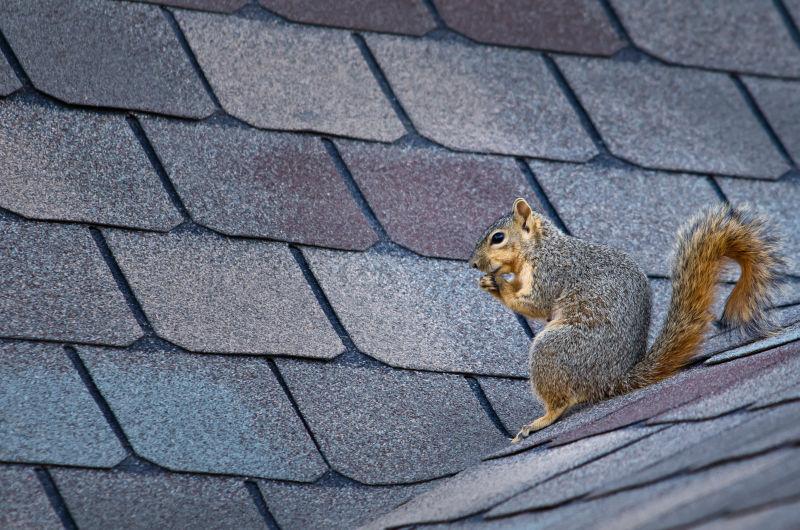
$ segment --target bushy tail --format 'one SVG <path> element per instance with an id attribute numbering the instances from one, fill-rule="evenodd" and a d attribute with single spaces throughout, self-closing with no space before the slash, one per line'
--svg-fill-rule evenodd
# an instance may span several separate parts
<path id="1" fill-rule="evenodd" d="M 749 335 L 764 335 L 774 331 L 766 313 L 779 278 L 777 270 L 784 262 L 779 252 L 778 238 L 765 219 L 744 208 L 735 208 L 728 205 L 720 205 L 704 212 L 684 226 L 679 233 L 672 275 L 672 294 L 666 320 L 661 333 L 645 356 L 634 368 L 620 390 L 626 391 L 648 385 L 669 377 L 690 361 L 698 349 L 707 328 L 714 318 L 711 309 L 720 272 L 727 259 L 735 260 L 740 266 L 739 280 L 726 302 L 722 321 L 727 327 L 736 328 Z"/>

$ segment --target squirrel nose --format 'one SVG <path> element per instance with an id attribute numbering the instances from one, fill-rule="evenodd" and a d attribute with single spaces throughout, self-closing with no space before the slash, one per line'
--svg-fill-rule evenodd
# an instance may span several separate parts
<path id="1" fill-rule="evenodd" d="M 478 267 L 476 261 L 472 259 L 470 259 L 469 262 L 469 266 L 470 266 L 477 269 Z"/>

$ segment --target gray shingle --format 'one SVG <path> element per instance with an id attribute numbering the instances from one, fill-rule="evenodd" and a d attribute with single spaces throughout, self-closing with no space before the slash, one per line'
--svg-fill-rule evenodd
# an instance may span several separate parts
<path id="1" fill-rule="evenodd" d="M 622 430 L 554 449 L 542 451 L 531 451 L 499 460 L 494 460 L 472 467 L 453 477 L 443 481 L 433 489 L 414 498 L 393 511 L 371 523 L 370 527 L 394 527 L 426 522 L 445 521 L 465 517 L 488 509 L 520 492 L 571 468 L 613 451 L 640 438 L 654 429 Z"/>
<path id="2" fill-rule="evenodd" d="M 0 149 L 4 154 L 4 161 L 0 171 L 0 206 L 29 218 L 86 222 L 167 231 L 181 222 L 181 216 L 173 207 L 146 155 L 123 117 L 62 109 L 46 103 L 38 104 L 22 100 L 0 102 Z"/>
<path id="3" fill-rule="evenodd" d="M 340 0 L 334 3 L 324 0 L 260 0 L 261 5 L 291 20 L 308 23 L 374 31 L 418 35 L 422 35 L 435 28 L 436 23 L 422 0 Z"/>
<path id="4" fill-rule="evenodd" d="M 9 64 L 1 54 L 0 57 L 0 95 L 5 96 L 10 94 L 18 89 L 22 86 L 20 82 L 17 78 L 12 67 Z"/>
<path id="5" fill-rule="evenodd" d="M 486 227 L 510 211 L 514 198 L 527 197 L 537 206 L 523 174 L 513 159 L 507 158 L 452 153 L 443 149 L 390 146 L 357 142 L 337 141 L 342 156 L 357 183 L 382 225 L 394 241 L 423 255 L 462 259 L 469 258 L 476 242 Z"/>
<path id="6" fill-rule="evenodd" d="M 155 349 L 143 351 L 119 351 L 82 347 L 79 352 L 99 389 L 110 405 L 137 454 L 169 469 L 214 473 L 221 473 L 312 482 L 327 470 L 326 466 L 265 360 L 256 358 L 230 358 L 179 353 Z"/>
<path id="7" fill-rule="evenodd" d="M 800 202 L 800 175 L 788 175 L 777 182 L 758 182 L 750 180 L 726 178 L 720 178 L 716 179 L 725 194 L 732 203 L 737 204 L 747 203 L 755 205 L 758 210 L 766 215 L 775 222 L 779 229 L 784 253 L 789 259 L 787 271 L 796 274 L 800 274 L 800 212 L 797 206 Z"/>
<path id="8" fill-rule="evenodd" d="M 643 0 L 611 0 L 632 40 L 641 48 L 666 61 L 709 68 L 783 76 L 800 76 L 800 52 L 776 9 L 771 3 L 748 0 L 710 0 L 694 3 L 677 0 L 662 0 L 654 3 Z"/>
<path id="9" fill-rule="evenodd" d="M 355 43 L 347 32 L 316 28 L 298 27 L 191 12 L 177 12 L 176 16 L 197 58 L 222 105 L 228 112 L 252 125 L 263 128 L 312 131 L 383 141 L 392 141 L 404 135 L 406 131 L 377 84 Z"/>
<path id="10" fill-rule="evenodd" d="M 457 472 L 478 461 L 483 453 L 507 443 L 485 414 L 465 379 L 460 376 L 401 371 L 388 368 L 333 365 L 285 359 L 277 362 L 303 415 L 332 466 L 344 475 L 366 484 L 388 484 L 407 483 L 436 478 Z"/>
<path id="11" fill-rule="evenodd" d="M 790 169 L 754 116 L 732 80 L 724 74 L 663 66 L 653 64 L 567 57 L 559 57 L 556 61 L 612 153 L 620 157 L 646 167 L 771 179 L 777 178 Z"/>
<path id="12" fill-rule="evenodd" d="M 259 484 L 271 513 L 283 530 L 333 530 L 355 528 L 394 508 L 403 502 L 427 489 L 432 483 L 411 486 L 369 487 L 352 484 L 335 484 L 331 481 L 311 485 L 271 481 L 261 481 Z"/>
<path id="13" fill-rule="evenodd" d="M 195 221 L 225 234 L 272 238 L 330 247 L 363 250 L 377 241 L 377 237 L 360 211 L 321 141 L 309 136 L 272 133 L 236 127 L 212 126 L 153 119 L 146 119 L 143 126 L 178 193 Z"/>
<path id="14" fill-rule="evenodd" d="M 800 24 L 800 0 L 783 0 L 783 3 L 788 10 L 790 15 L 793 20 L 795 24 Z"/>
<path id="15" fill-rule="evenodd" d="M 587 240 L 612 246 L 628 252 L 648 274 L 670 275 L 670 255 L 679 227 L 702 209 L 720 202 L 707 180 L 695 176 L 647 171 L 596 164 L 584 165 L 530 162 L 530 166 L 554 207 L 573 235 Z"/>
<path id="16" fill-rule="evenodd" d="M 337 314 L 360 350 L 392 366 L 479 374 L 527 376 L 528 338 L 511 313 L 477 287 L 477 274 L 463 263 L 371 252 L 353 253 L 309 249 L 304 251 L 310 265 Z"/>
<path id="17" fill-rule="evenodd" d="M 88 230 L 77 226 L 60 226 L 37 223 L 0 221 L 0 293 L 0 336 L 22 338 L 31 338 L 115 345 L 127 345 L 141 336 L 142 332 L 124 299 Z"/>
<path id="18" fill-rule="evenodd" d="M 185 8 L 219 12 L 232 12 L 238 10 L 250 0 L 133 0 L 138 1 L 158 4 Z"/>
<path id="19" fill-rule="evenodd" d="M 92 529 L 151 529 L 160 528 L 181 529 L 204 528 L 227 529 L 245 529 L 264 528 L 264 523 L 252 499 L 241 480 L 168 474 L 150 475 L 127 473 L 69 469 L 54 469 L 51 474 L 71 514 L 79 528 Z"/>
<path id="20" fill-rule="evenodd" d="M 0 6 L 0 27 L 34 85 L 39 89 L 63 101 L 77 104 L 126 108 L 196 118 L 207 116 L 213 112 L 214 106 L 167 20 L 157 7 L 123 2 L 108 2 L 96 0 L 8 0 Z"/>
<path id="21" fill-rule="evenodd" d="M 800 82 L 793 82 L 780 80 L 746 77 L 742 79 L 755 99 L 758 106 L 766 116 L 771 126 L 779 137 L 784 146 L 795 161 L 800 160 Z"/>
<path id="22" fill-rule="evenodd" d="M 798 523 L 798 513 L 800 513 L 800 501 L 790 503 L 772 506 L 753 512 L 749 512 L 738 515 L 729 515 L 723 518 L 715 519 L 695 527 L 696 530 L 751 530 L 755 528 L 775 530 L 795 530 Z"/>
<path id="23" fill-rule="evenodd" d="M 800 324 L 796 323 L 782 330 L 776 335 L 762 339 L 746 343 L 729 350 L 723 351 L 714 355 L 705 361 L 706 364 L 716 364 L 751 355 L 796 341 L 800 340 Z"/>
<path id="24" fill-rule="evenodd" d="M 596 154 L 596 150 L 573 109 L 548 70 L 541 56 L 537 53 L 489 47 L 478 47 L 443 41 L 423 41 L 397 37 L 370 35 L 366 39 L 395 93 L 419 132 L 434 141 L 455 149 L 584 161 Z"/>
<path id="25" fill-rule="evenodd" d="M 502 45 L 517 46 L 598 55 L 611 55 L 624 45 L 612 26 L 599 2 L 588 0 L 574 0 L 563 2 L 553 2 L 546 0 L 436 0 L 435 5 L 448 27 L 479 41 Z"/>
<path id="26" fill-rule="evenodd" d="M 108 242 L 143 309 L 159 336 L 193 351 L 224 353 L 280 354 L 327 358 L 336 357 L 343 349 L 343 345 L 326 318 L 287 247 L 279 244 L 227 239 L 212 235 L 199 235 L 182 232 L 165 235 L 149 235 L 111 230 L 107 232 Z"/>
<path id="27" fill-rule="evenodd" d="M 519 494 L 492 509 L 487 515 L 491 517 L 505 516 L 521 512 L 552 507 L 586 495 L 615 477 L 626 476 L 661 460 L 672 458 L 685 448 L 698 444 L 721 431 L 730 428 L 736 419 L 711 423 L 707 424 L 687 424 L 670 427 L 581 467 L 574 469 Z"/>
<path id="28" fill-rule="evenodd" d="M 55 344 L 0 343 L 0 408 L 3 412 L 2 428 L 0 428 L 0 460 L 7 461 L 47 463 L 96 467 L 112 467 L 126 457 L 125 451 L 109 426 L 63 349 Z"/>
<path id="29" fill-rule="evenodd" d="M 0 528 L 8 530 L 27 530 L 33 528 L 44 530 L 50 529 L 59 530 L 63 528 L 62 524 L 53 510 L 47 497 L 33 470 L 29 468 L 18 466 L 2 466 L 0 470 L 0 516 Z"/>
<path id="30" fill-rule="evenodd" d="M 542 404 L 532 391 L 531 386 L 528 380 L 481 377 L 479 382 L 493 408 L 508 431 L 514 435 L 522 427 L 543 414 L 544 409 Z"/>

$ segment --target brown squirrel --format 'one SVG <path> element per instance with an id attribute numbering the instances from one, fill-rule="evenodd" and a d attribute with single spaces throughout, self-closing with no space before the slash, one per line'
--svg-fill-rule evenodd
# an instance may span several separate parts
<path id="1" fill-rule="evenodd" d="M 679 230 L 672 274 L 673 290 L 666 320 L 661 333 L 648 351 L 647 340 L 651 309 L 651 294 L 648 279 L 639 266 L 623 252 L 566 235 L 543 216 L 533 211 L 524 198 L 514 201 L 512 212 L 491 225 L 477 244 L 469 264 L 485 273 L 478 285 L 515 312 L 530 318 L 550 320 L 542 331 L 535 336 L 530 348 L 530 379 L 533 390 L 545 404 L 545 414 L 524 427 L 512 441 L 517 443 L 532 432 L 554 423 L 569 406 L 622 394 L 667 378 L 690 361 L 714 317 L 710 310 L 721 269 L 728 257 L 741 266 L 738 282 L 727 300 L 722 319 L 724 325 L 752 334 L 767 334 L 773 330 L 766 313 L 783 261 L 778 251 L 778 242 L 764 219 L 745 209 L 722 205 L 709 208 Z"/>

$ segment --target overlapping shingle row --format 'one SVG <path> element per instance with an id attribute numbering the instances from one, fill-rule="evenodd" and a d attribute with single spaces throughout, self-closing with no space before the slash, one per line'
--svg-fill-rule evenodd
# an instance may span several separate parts
<path id="1" fill-rule="evenodd" d="M 671 507 L 684 479 L 663 482 L 672 472 L 701 470 L 684 480 L 698 496 L 726 476 L 731 488 L 758 472 L 779 480 L 792 474 L 777 446 L 798 440 L 794 425 L 797 365 L 789 354 L 797 329 L 755 344 L 723 333 L 710 339 L 702 353 L 709 363 L 644 391 L 580 409 L 510 450 L 503 438 L 541 413 L 526 381 L 529 328 L 477 289 L 465 263 L 476 237 L 520 195 L 573 235 L 625 249 L 654 277 L 655 319 L 661 321 L 668 295 L 668 250 L 678 224 L 701 207 L 723 201 L 756 203 L 784 228 L 788 255 L 800 255 L 797 168 L 800 135 L 795 126 L 797 32 L 781 3 L 747 11 L 739 1 L 728 11 L 713 2 L 688 24 L 685 4 L 643 5 L 633 2 L 548 2 L 346 1 L 336 7 L 319 1 L 171 0 L 139 2 L 100 0 L 11 0 L 0 7 L 0 119 L 0 365 L 2 376 L 0 451 L 1 526 L 156 527 L 217 525 L 223 527 L 342 528 L 358 526 L 423 493 L 383 521 L 395 524 L 448 521 L 479 513 L 499 525 L 578 524 L 597 508 L 618 510 L 657 490 Z M 789 286 L 772 312 L 783 326 L 800 321 L 798 264 L 789 264 Z M 639 470 L 655 462 L 654 485 L 611 496 L 608 474 L 640 486 Z M 607 496 L 533 516 L 514 514 L 561 504 L 600 491 Z M 753 506 L 783 499 L 791 487 L 754 497 Z M 744 38 L 709 37 L 706 28 L 716 23 Z M 709 439 L 720 448 L 711 460 L 700 450 Z M 483 455 L 499 450 L 489 463 L 473 468 Z"/>

